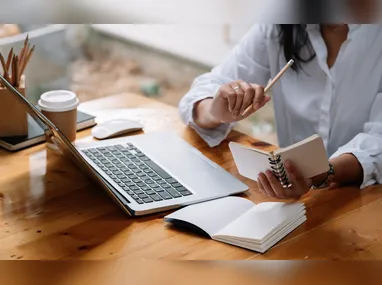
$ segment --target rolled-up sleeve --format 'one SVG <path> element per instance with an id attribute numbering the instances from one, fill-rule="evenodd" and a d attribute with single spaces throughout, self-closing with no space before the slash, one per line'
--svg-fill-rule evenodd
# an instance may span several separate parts
<path id="1" fill-rule="evenodd" d="M 351 141 L 337 150 L 331 157 L 335 157 L 347 153 L 351 153 L 357 158 L 363 169 L 363 181 L 360 188 L 362 189 L 366 187 L 377 183 L 382 184 L 382 93 L 379 93 L 376 97 L 371 112 L 369 122 L 365 123 L 363 132 L 354 137 Z"/>
<path id="2" fill-rule="evenodd" d="M 214 68 L 209 72 L 199 76 L 194 80 L 188 93 L 179 102 L 179 109 L 180 115 L 183 121 L 194 129 L 207 143 L 211 147 L 217 146 L 223 141 L 234 126 L 234 123 L 222 124 L 214 129 L 201 129 L 194 121 L 194 104 L 207 98 L 213 98 L 216 94 L 221 85 L 240 79 L 250 83 L 265 85 L 269 78 L 269 62 L 266 39 L 270 28 L 268 25 L 255 25 L 250 30 L 228 56 L 224 59 L 222 63 Z"/>

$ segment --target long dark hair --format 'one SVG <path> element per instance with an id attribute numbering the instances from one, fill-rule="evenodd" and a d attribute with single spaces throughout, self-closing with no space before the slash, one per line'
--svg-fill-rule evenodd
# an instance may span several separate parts
<path id="1" fill-rule="evenodd" d="M 312 60 L 316 55 L 314 51 L 308 36 L 306 29 L 306 25 L 300 24 L 280 24 L 279 27 L 280 32 L 279 35 L 279 43 L 283 50 L 284 56 L 288 62 L 291 58 L 296 62 L 291 67 L 296 71 L 302 68 L 302 63 L 306 63 Z M 302 55 L 302 51 L 304 51 L 304 55 Z"/>

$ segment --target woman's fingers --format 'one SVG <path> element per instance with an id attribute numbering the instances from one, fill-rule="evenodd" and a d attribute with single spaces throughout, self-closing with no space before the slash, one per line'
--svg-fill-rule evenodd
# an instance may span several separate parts
<path id="1" fill-rule="evenodd" d="M 265 174 L 264 173 L 260 173 L 258 179 L 261 182 L 262 188 L 267 195 L 271 197 L 276 197 L 276 195 Z"/>
<path id="2" fill-rule="evenodd" d="M 255 96 L 255 89 L 250 84 L 245 82 L 241 82 L 242 89 L 243 89 L 245 94 L 244 97 L 240 111 L 240 115 L 243 116 L 245 110 L 252 104 L 254 96 Z"/>
<path id="3" fill-rule="evenodd" d="M 264 99 L 264 87 L 257 85 L 252 85 L 255 91 L 255 95 L 253 101 L 253 109 L 256 111 L 261 108 L 261 104 L 263 103 Z"/>
<path id="4" fill-rule="evenodd" d="M 244 98 L 245 92 L 242 88 L 240 82 L 234 82 L 236 83 L 232 83 L 231 86 L 232 90 L 234 91 L 236 95 L 236 99 L 234 109 L 233 107 L 232 114 L 235 119 L 238 115 L 239 115 Z"/>
<path id="5" fill-rule="evenodd" d="M 265 173 L 268 180 L 269 184 L 272 188 L 273 192 L 275 193 L 277 197 L 282 198 L 286 197 L 285 196 L 284 189 L 281 184 L 278 178 L 269 170 L 268 169 Z"/>

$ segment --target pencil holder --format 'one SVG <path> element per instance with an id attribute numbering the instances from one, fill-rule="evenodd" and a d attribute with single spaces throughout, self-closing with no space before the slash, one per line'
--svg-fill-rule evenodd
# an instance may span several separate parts
<path id="1" fill-rule="evenodd" d="M 27 113 L 25 107 L 21 104 L 16 96 L 10 91 L 4 87 L 0 87 L 0 137 L 23 136 L 28 135 L 28 128 Z M 16 88 L 19 92 L 25 96 L 25 84 L 20 84 L 20 86 Z"/>
<path id="2" fill-rule="evenodd" d="M 27 136 L 28 134 L 28 120 L 27 111 L 19 98 L 4 86 L 3 82 L 1 82 L 0 87 L 0 137 Z M 0 64 L 1 62 L 3 76 L 5 80 L 20 92 L 25 97 L 25 79 L 24 72 L 36 46 L 30 47 L 28 35 L 21 50 L 17 55 L 14 51 L 14 48 L 11 49 L 6 57 L 0 52 Z"/>

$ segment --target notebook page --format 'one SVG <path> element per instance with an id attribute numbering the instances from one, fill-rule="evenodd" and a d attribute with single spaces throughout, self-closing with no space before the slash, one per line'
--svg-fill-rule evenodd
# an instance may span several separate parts
<path id="1" fill-rule="evenodd" d="M 302 175 L 306 178 L 310 178 L 314 176 L 325 172 L 329 170 L 327 154 L 321 137 L 315 136 L 314 138 L 305 141 L 305 143 L 297 145 L 294 147 L 290 147 L 286 149 L 282 149 L 275 152 L 275 154 L 281 154 L 281 162 L 284 163 L 288 159 L 293 162 L 300 171 Z"/>
<path id="2" fill-rule="evenodd" d="M 260 242 L 270 233 L 274 230 L 277 229 L 286 221 L 297 214 L 304 205 L 300 203 L 267 202 L 257 205 L 221 230 L 213 236 L 230 236 L 238 238 L 249 239 Z"/>
<path id="3" fill-rule="evenodd" d="M 192 224 L 202 229 L 211 236 L 230 223 L 244 213 L 252 208 L 255 204 L 251 201 L 247 199 L 239 197 L 231 196 L 191 205 L 183 208 L 173 213 L 166 216 L 164 220 L 174 219 L 184 221 Z"/>
<path id="4" fill-rule="evenodd" d="M 268 158 L 270 157 L 268 153 L 259 150 L 255 150 L 234 142 L 230 142 L 229 147 L 233 156 L 235 163 L 239 173 L 243 176 L 251 179 L 257 181 L 258 176 L 260 172 L 264 172 L 266 170 L 270 168 L 270 166 Z"/>
<path id="5" fill-rule="evenodd" d="M 252 244 L 255 244 L 260 245 L 267 242 L 272 239 L 281 232 L 284 232 L 286 228 L 289 228 L 291 224 L 295 223 L 295 221 L 305 216 L 306 212 L 305 208 L 303 206 L 297 213 L 288 219 L 277 228 L 266 235 L 262 241 L 260 241 L 248 239 L 238 237 L 234 237 L 230 238 L 232 241 L 243 242 L 248 242 Z"/>
<path id="6" fill-rule="evenodd" d="M 215 239 L 215 240 L 223 242 L 240 247 L 245 248 L 263 253 L 276 244 L 289 234 L 291 232 L 305 222 L 307 219 L 305 215 L 303 215 L 297 220 L 283 228 L 283 230 L 279 232 L 271 239 L 262 244 L 254 243 L 249 242 L 251 241 L 243 241 L 231 239 L 227 238 L 229 237 Z"/>

